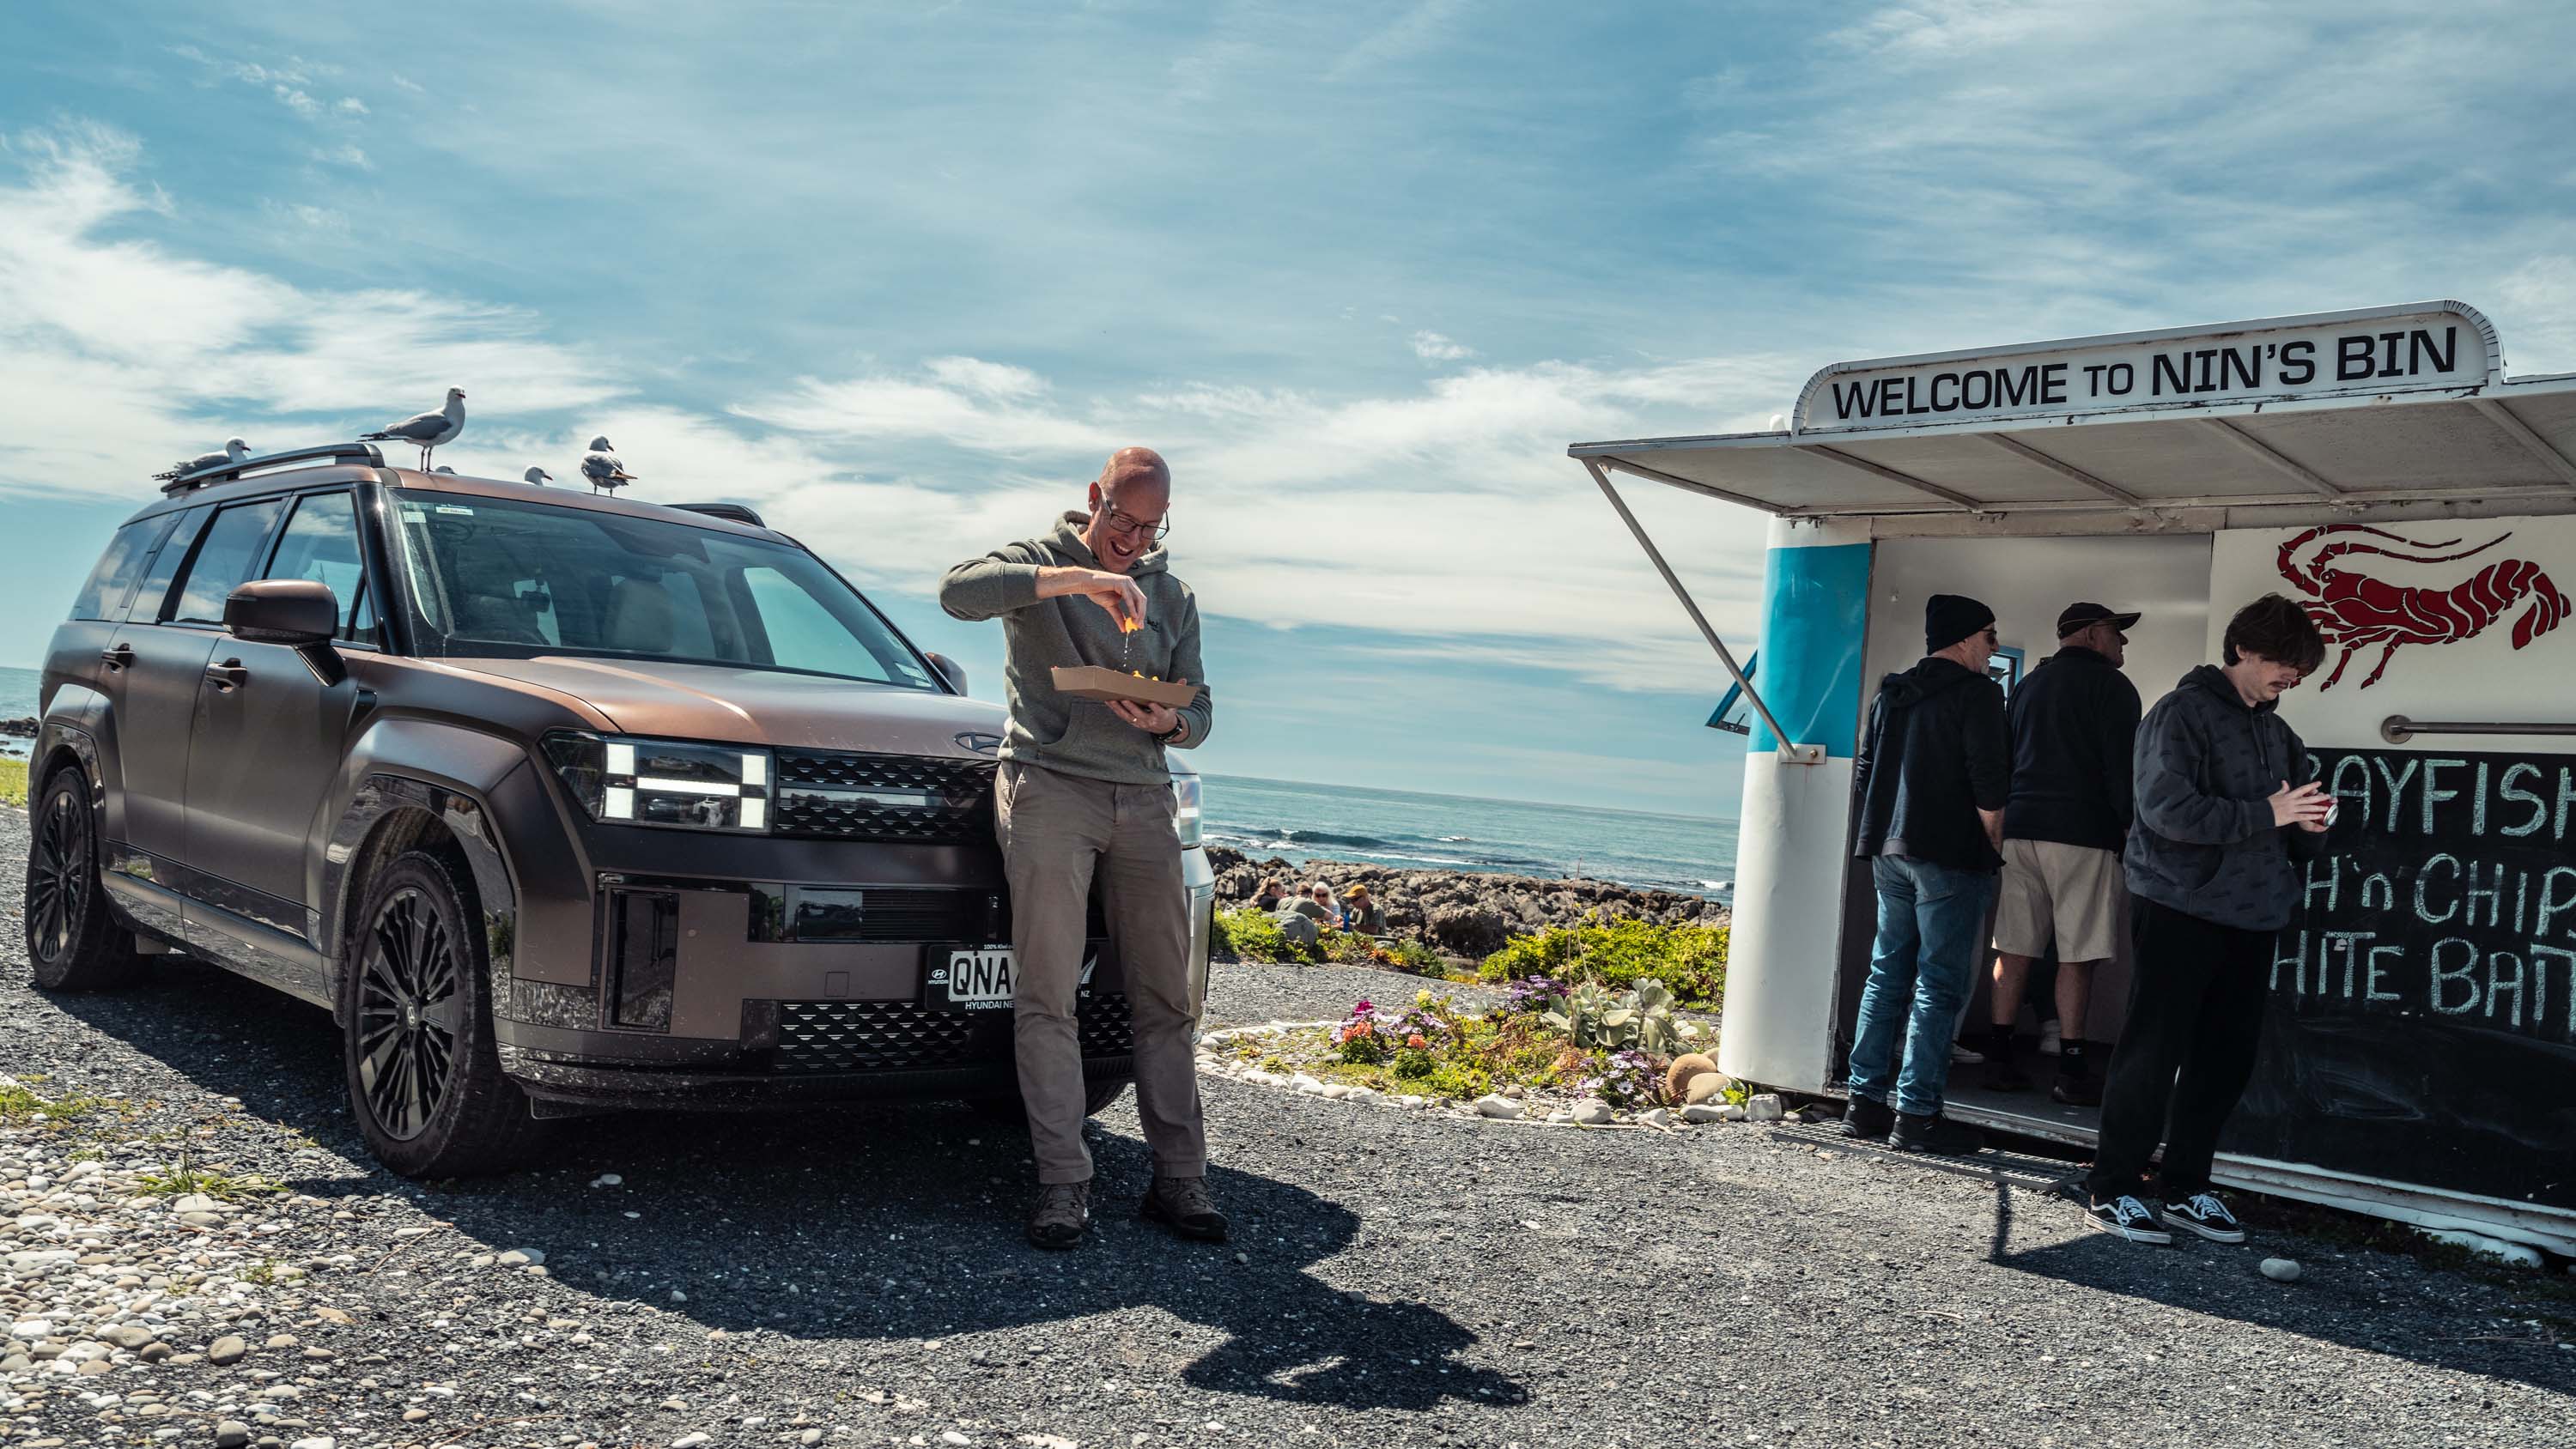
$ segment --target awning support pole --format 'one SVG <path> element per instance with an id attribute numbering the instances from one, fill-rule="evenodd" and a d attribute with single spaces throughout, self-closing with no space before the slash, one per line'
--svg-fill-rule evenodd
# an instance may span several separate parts
<path id="1" fill-rule="evenodd" d="M 1778 743 L 1778 758 L 1784 763 L 1821 765 L 1826 755 L 1822 744 L 1800 744 L 1792 742 L 1749 679 L 1608 478 L 1602 467 L 1590 458 L 1580 460 L 1712 648 L 1725 669 Z"/>

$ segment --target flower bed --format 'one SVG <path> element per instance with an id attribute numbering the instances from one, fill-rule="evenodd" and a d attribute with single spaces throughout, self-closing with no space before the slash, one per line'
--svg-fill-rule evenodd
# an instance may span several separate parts
<path id="1" fill-rule="evenodd" d="M 1407 1005 L 1393 1008 L 1362 999 L 1340 1023 L 1288 1024 L 1221 1034 L 1206 1049 L 1231 1074 L 1283 1084 L 1314 1084 L 1321 1095 L 1382 1097 L 1416 1104 L 1486 1102 L 1486 1114 L 1599 1120 L 1680 1107 L 1692 1067 L 1714 1073 L 1705 1058 L 1691 1055 L 1714 1039 L 1707 1023 L 1671 1015 L 1668 993 L 1615 998 L 1536 976 L 1511 984 L 1506 1004 L 1482 1015 L 1459 1011 L 1450 997 L 1420 990 Z M 1741 1102 L 1742 1090 L 1727 1082 L 1715 1094 L 1703 1083 L 1703 1104 Z M 1520 1105 L 1509 1113 L 1489 1105 L 1497 1095 Z"/>

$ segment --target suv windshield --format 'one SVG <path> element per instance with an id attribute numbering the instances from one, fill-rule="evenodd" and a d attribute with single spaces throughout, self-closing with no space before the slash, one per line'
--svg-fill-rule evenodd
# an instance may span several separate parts
<path id="1" fill-rule="evenodd" d="M 772 669 L 928 689 L 934 687 L 925 663 L 860 595 L 803 549 L 684 524 L 602 511 L 412 490 L 392 494 L 409 610 L 420 654 L 458 658 L 574 654 Z"/>

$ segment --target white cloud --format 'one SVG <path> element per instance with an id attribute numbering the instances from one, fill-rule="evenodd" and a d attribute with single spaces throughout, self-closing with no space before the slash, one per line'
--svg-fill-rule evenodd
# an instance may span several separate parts
<path id="1" fill-rule="evenodd" d="M 336 108 L 340 112 L 362 116 L 371 113 L 363 101 L 353 96 L 344 96 L 338 102 Z"/>
<path id="2" fill-rule="evenodd" d="M 400 89 L 416 94 L 425 93 L 425 88 L 417 82 L 397 72 L 386 72 L 385 76 L 388 81 Z"/>
<path id="3" fill-rule="evenodd" d="M 315 119 L 322 113 L 322 104 L 302 90 L 283 84 L 272 85 L 272 92 L 280 102 L 299 115 L 307 119 Z"/>
<path id="4" fill-rule="evenodd" d="M 1427 331 L 1416 331 L 1409 340 L 1416 355 L 1422 359 L 1436 361 L 1452 361 L 1465 359 L 1477 355 L 1474 351 L 1437 332 Z"/>

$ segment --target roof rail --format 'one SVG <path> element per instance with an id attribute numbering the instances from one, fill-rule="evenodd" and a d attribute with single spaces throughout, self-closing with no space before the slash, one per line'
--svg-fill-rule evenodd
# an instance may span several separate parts
<path id="1" fill-rule="evenodd" d="M 749 506 L 735 503 L 715 502 L 711 503 L 687 503 L 670 505 L 686 511 L 691 511 L 763 528 L 767 527 L 761 515 Z"/>
<path id="2" fill-rule="evenodd" d="M 184 473 L 162 485 L 161 492 L 166 496 L 173 496 L 217 483 L 235 480 L 252 471 L 288 464 L 324 460 L 381 467 L 385 464 L 381 451 L 372 443 L 349 442 L 316 446 L 243 458 Z"/>

